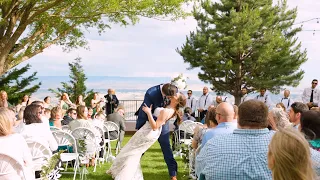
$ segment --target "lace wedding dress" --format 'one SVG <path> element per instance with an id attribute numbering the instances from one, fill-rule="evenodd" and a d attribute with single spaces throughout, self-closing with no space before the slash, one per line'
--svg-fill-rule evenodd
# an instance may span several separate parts
<path id="1" fill-rule="evenodd" d="M 115 180 L 143 180 L 143 176 L 140 164 L 140 160 L 143 153 L 149 149 L 155 142 L 159 137 L 161 133 L 162 127 L 154 131 L 151 127 L 148 120 L 145 125 L 144 125 L 136 132 L 125 146 L 120 152 L 117 156 L 111 167 L 107 172 L 107 174 L 111 174 Z M 153 115 L 157 117 L 164 108 L 157 108 Z M 174 110 L 170 109 L 172 112 Z M 168 113 L 171 114 L 173 113 Z"/>

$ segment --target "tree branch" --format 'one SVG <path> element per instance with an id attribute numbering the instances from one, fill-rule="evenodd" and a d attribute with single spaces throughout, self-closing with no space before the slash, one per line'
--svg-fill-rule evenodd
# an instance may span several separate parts
<path id="1" fill-rule="evenodd" d="M 28 20 L 28 23 L 31 23 L 35 17 L 36 17 L 50 9 L 56 6 L 64 0 L 57 0 L 49 4 L 46 4 L 46 7 L 45 5 L 42 9 L 38 9 L 40 10 L 34 12 Z"/>

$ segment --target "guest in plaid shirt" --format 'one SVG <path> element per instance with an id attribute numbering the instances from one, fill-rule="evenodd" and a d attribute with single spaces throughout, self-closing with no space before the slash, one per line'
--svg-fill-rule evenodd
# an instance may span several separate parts
<path id="1" fill-rule="evenodd" d="M 246 179 L 268 180 L 272 179 L 272 175 L 267 165 L 267 159 L 268 145 L 275 131 L 271 131 L 267 130 L 268 122 L 267 118 L 268 114 L 268 108 L 263 102 L 255 100 L 249 100 L 242 103 L 239 108 L 239 116 L 238 125 L 239 129 L 235 129 L 232 134 L 226 134 L 214 137 L 207 142 L 196 159 L 196 173 L 199 177 L 202 173 L 205 177 L 205 179 L 235 179 L 239 180 Z"/>

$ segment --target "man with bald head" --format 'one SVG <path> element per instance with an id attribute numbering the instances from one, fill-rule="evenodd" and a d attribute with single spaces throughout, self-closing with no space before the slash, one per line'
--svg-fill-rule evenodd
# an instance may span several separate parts
<path id="1" fill-rule="evenodd" d="M 214 137 L 218 135 L 225 134 L 229 134 L 233 132 L 233 130 L 237 128 L 237 124 L 234 120 L 234 110 L 233 105 L 230 104 L 226 102 L 221 102 L 216 108 L 216 119 L 218 123 L 217 127 L 209 130 L 204 134 L 201 146 L 202 146 L 203 148 L 207 141 Z"/>
<path id="2" fill-rule="evenodd" d="M 294 103 L 293 100 L 290 99 L 290 92 L 289 90 L 285 90 L 284 92 L 284 96 L 281 100 L 280 102 L 284 104 L 285 107 L 287 112 L 291 111 L 290 110 L 291 104 Z"/>

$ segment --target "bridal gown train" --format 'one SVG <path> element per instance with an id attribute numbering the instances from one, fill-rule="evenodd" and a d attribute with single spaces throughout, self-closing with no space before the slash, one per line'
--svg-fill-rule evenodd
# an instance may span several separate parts
<path id="1" fill-rule="evenodd" d="M 120 152 L 117 156 L 111 167 L 107 172 L 107 174 L 111 174 L 115 180 L 143 180 L 143 176 L 140 164 L 140 160 L 143 153 L 149 149 L 155 142 L 159 137 L 161 133 L 162 127 L 156 130 L 152 129 L 148 120 L 145 125 L 144 125 L 136 132 L 125 146 Z M 157 108 L 155 111 L 154 116 L 158 116 L 163 108 Z"/>

